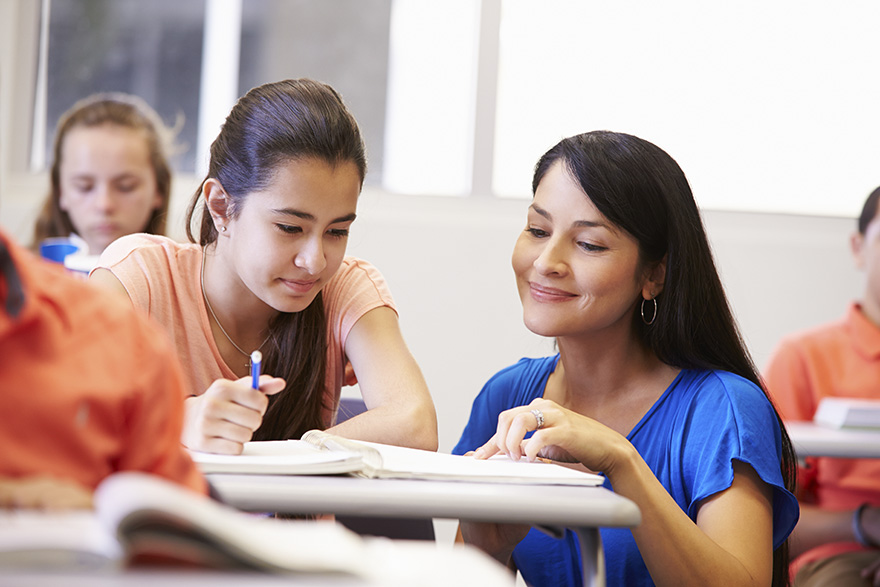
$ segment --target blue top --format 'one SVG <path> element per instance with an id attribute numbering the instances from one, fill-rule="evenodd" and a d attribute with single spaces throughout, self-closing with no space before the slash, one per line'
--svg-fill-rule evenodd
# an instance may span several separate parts
<path id="1" fill-rule="evenodd" d="M 746 379 L 725 371 L 682 370 L 668 388 L 634 428 L 627 437 L 679 506 L 694 520 L 701 501 L 730 487 L 733 482 L 733 459 L 750 464 L 763 481 L 773 487 L 773 548 L 782 544 L 796 524 L 799 514 L 797 500 L 785 487 L 781 472 L 781 431 L 775 412 L 762 390 Z M 463 454 L 484 444 L 495 433 L 499 412 L 527 404 L 543 395 L 548 377 L 554 371 L 559 355 L 535 359 L 524 359 L 492 376 L 474 401 L 469 421 L 453 453 Z M 513 552 L 513 559 L 526 582 L 535 586 L 583 585 L 579 544 L 575 534 L 568 530 L 561 539 L 553 538 L 533 528 Z M 600 530 L 605 554 L 607 585 L 612 586 L 654 585 L 629 529 L 606 528 Z M 612 489 L 607 479 L 604 486 Z"/>

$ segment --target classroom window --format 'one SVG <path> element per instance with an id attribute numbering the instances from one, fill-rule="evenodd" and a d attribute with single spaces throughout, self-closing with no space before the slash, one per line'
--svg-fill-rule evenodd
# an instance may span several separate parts
<path id="1" fill-rule="evenodd" d="M 590 130 L 605 129 L 635 134 L 658 145 L 675 158 L 687 174 L 699 206 L 710 209 L 856 216 L 864 199 L 880 182 L 877 163 L 880 159 L 880 76 L 874 75 L 880 63 L 876 40 L 880 3 L 864 0 L 838 4 L 809 0 L 746 1 L 734 3 L 676 0 L 672 2 L 549 0 L 538 2 L 502 0 L 493 191 L 498 196 L 528 197 L 532 170 L 538 157 L 562 137 Z"/>
<path id="2" fill-rule="evenodd" d="M 242 95 L 255 86 L 280 79 L 308 77 L 330 84 L 339 92 L 359 123 L 367 148 L 369 173 L 365 183 L 379 186 L 382 180 L 387 92 L 391 0 L 247 0 L 242 5 L 240 62 L 237 95 Z"/>
<path id="3" fill-rule="evenodd" d="M 79 98 L 98 91 L 120 91 L 138 94 L 150 103 L 169 125 L 177 125 L 179 154 L 173 163 L 178 172 L 204 174 L 208 147 L 234 100 L 256 85 L 284 78 L 309 77 L 332 84 L 341 94 L 360 123 L 367 147 L 369 169 L 366 184 L 408 194 L 467 195 L 470 187 L 477 2 L 462 0 L 428 4 L 417 0 L 155 0 L 44 0 L 42 20 L 47 37 L 37 95 L 43 93 L 45 106 L 34 112 L 32 169 L 42 170 L 48 162 L 57 118 Z"/>
<path id="4" fill-rule="evenodd" d="M 174 165 L 179 172 L 203 173 L 209 144 L 235 99 L 254 85 L 279 78 L 309 76 L 338 88 L 363 127 L 369 158 L 368 185 L 408 195 L 529 197 L 532 169 L 539 155 L 562 137 L 597 128 L 634 133 L 663 147 L 683 166 L 702 208 L 851 216 L 878 181 L 876 162 L 880 157 L 880 77 L 874 75 L 880 58 L 873 41 L 880 5 L 872 0 L 854 0 L 843 5 L 797 0 L 719 4 L 688 0 L 646 4 L 637 0 L 545 0 L 539 3 L 513 0 L 163 0 L 42 0 L 46 38 L 32 134 L 31 168 L 43 170 L 57 117 L 79 97 L 102 89 L 140 93 L 170 125 L 180 120 L 179 141 L 185 149 Z M 220 39 L 216 49 L 205 50 L 213 38 Z"/>
<path id="5" fill-rule="evenodd" d="M 205 3 L 191 0 L 52 0 L 43 4 L 48 36 L 45 59 L 45 110 L 34 115 L 44 120 L 45 135 L 33 138 L 37 146 L 32 157 L 32 167 L 43 168 L 50 157 L 57 119 L 79 99 L 93 93 L 115 91 L 139 95 L 152 106 L 169 126 L 176 127 L 179 152 L 174 162 L 176 170 L 191 171 L 194 167 L 195 152 L 192 146 L 196 144 Z"/>
<path id="6" fill-rule="evenodd" d="M 439 3 L 410 0 L 248 0 L 243 3 L 239 92 L 268 81 L 290 77 L 310 77 L 329 83 L 340 92 L 360 124 L 367 148 L 369 169 L 365 184 L 404 194 L 467 195 L 470 189 L 477 14 L 480 4 L 471 0 L 449 0 Z"/>

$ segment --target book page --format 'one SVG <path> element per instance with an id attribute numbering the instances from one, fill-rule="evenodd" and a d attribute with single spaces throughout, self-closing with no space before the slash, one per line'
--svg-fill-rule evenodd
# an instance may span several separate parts
<path id="1" fill-rule="evenodd" d="M 129 557 L 185 562 L 190 565 L 218 568 L 260 569 L 275 572 L 346 572 L 359 574 L 370 565 L 360 539 L 356 534 L 335 523 L 297 520 L 283 520 L 244 513 L 160 478 L 144 474 L 130 472 L 111 475 L 97 488 L 95 501 L 98 516 L 107 529 L 115 530 Z"/>
<path id="2" fill-rule="evenodd" d="M 326 521 L 283 520 L 244 513 L 157 477 L 131 472 L 113 474 L 101 484 L 96 493 L 98 517 L 106 528 L 116 528 L 122 545 L 126 547 L 129 561 L 137 562 L 139 557 L 151 562 L 182 563 L 187 568 L 260 570 L 275 573 L 314 573 L 315 580 L 307 583 L 334 584 L 407 585 L 481 587 L 488 585 L 513 585 L 513 578 L 505 568 L 473 546 L 439 551 L 436 544 L 361 537 L 337 523 Z M 350 575 L 362 581 L 340 580 L 341 575 Z"/>
<path id="3" fill-rule="evenodd" d="M 335 474 L 352 472 L 362 468 L 361 456 L 351 451 L 340 450 L 328 451 L 301 440 L 285 440 L 281 441 L 258 441 L 245 443 L 243 452 L 239 455 L 224 455 L 191 451 L 190 454 L 203 473 L 274 474 Z"/>
<path id="4" fill-rule="evenodd" d="M 354 440 L 331 434 L 320 430 L 310 430 L 303 434 L 302 441 L 327 451 L 338 453 L 344 453 L 348 452 L 359 454 L 363 462 L 360 470 L 351 472 L 365 476 L 371 476 L 370 471 L 382 469 L 384 465 L 382 454 L 368 443 Z"/>
<path id="5" fill-rule="evenodd" d="M 362 443 L 375 449 L 382 455 L 383 465 L 381 470 L 373 471 L 372 475 L 378 477 L 421 478 L 426 479 L 518 483 L 531 484 L 596 486 L 604 483 L 604 477 L 597 475 L 542 461 L 529 462 L 526 458 L 514 462 L 504 455 L 496 455 L 486 460 L 479 460 L 469 456 L 461 456 L 367 442 Z"/>
<path id="6" fill-rule="evenodd" d="M 13 510 L 0 509 L 0 567 L 7 569 L 62 569 L 99 570 L 118 567 L 122 554 L 122 549 L 112 533 L 103 526 L 92 510 L 65 511 Z"/>

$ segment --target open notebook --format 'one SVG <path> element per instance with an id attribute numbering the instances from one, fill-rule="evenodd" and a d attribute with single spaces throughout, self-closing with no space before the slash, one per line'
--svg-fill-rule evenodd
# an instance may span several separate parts
<path id="1" fill-rule="evenodd" d="M 486 460 L 382 444 L 347 439 L 317 430 L 306 432 L 300 440 L 248 442 L 241 455 L 219 455 L 195 452 L 190 452 L 204 473 L 275 474 L 287 475 L 337 474 L 341 473 L 370 478 L 397 478 L 548 485 L 598 486 L 603 483 L 604 477 L 558 464 L 541 461 L 529 462 L 526 458 L 515 462 L 501 454 Z"/>
<path id="2" fill-rule="evenodd" d="M 474 548 L 438 549 L 434 543 L 363 538 L 333 522 L 276 519 L 241 512 L 157 477 L 139 473 L 115 473 L 102 482 L 95 494 L 95 511 L 51 512 L 20 510 L 0 510 L 0 584 L 21 584 L 13 573 L 32 572 L 110 573 L 140 566 L 245 571 L 279 574 L 290 573 L 314 575 L 316 583 L 323 584 L 322 575 L 349 575 L 357 584 L 380 585 L 514 585 L 506 569 Z M 88 576 L 79 575 L 76 584 L 88 584 Z"/>

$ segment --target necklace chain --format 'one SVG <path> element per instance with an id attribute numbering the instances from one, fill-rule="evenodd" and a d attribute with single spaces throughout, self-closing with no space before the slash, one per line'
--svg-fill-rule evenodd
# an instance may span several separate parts
<path id="1" fill-rule="evenodd" d="M 207 296 L 204 284 L 205 250 L 203 249 L 203 255 L 200 273 L 200 285 L 204 300 L 208 309 L 222 333 L 235 349 L 248 359 L 246 365 L 247 369 L 251 367 L 250 353 L 248 353 L 238 346 L 225 330 L 213 309 Z M 257 350 L 261 350 L 271 336 L 271 332 L 263 341 L 260 345 Z"/>

